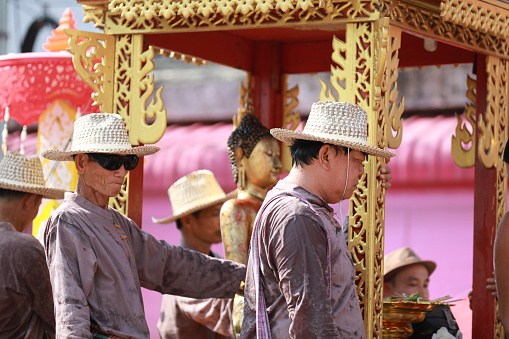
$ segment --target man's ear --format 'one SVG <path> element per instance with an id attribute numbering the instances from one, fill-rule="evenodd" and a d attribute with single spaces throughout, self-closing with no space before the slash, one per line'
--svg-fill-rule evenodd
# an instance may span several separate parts
<path id="1" fill-rule="evenodd" d="M 320 149 L 318 153 L 318 161 L 323 168 L 327 170 L 331 169 L 330 168 L 330 163 L 332 147 L 328 144 L 324 144 Z"/>
<path id="2" fill-rule="evenodd" d="M 88 161 L 88 155 L 81 153 L 78 154 L 74 156 L 74 161 L 76 169 L 78 173 L 78 174 L 82 174 L 84 171 L 85 166 L 87 161 Z"/>
<path id="3" fill-rule="evenodd" d="M 182 224 L 182 228 L 186 228 L 187 229 L 193 226 L 194 216 L 190 214 L 191 215 L 187 215 L 180 218 L 181 224 Z"/>
<path id="4" fill-rule="evenodd" d="M 22 199 L 22 206 L 24 210 L 27 210 L 33 208 L 36 204 L 40 204 L 41 200 L 42 200 L 42 196 L 35 194 L 30 193 L 25 195 L 24 195 Z"/>

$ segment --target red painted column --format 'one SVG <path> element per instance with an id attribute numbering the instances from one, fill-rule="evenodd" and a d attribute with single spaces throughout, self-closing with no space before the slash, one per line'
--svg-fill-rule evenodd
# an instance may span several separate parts
<path id="1" fill-rule="evenodd" d="M 282 117 L 281 70 L 281 46 L 279 43 L 270 41 L 262 41 L 255 43 L 253 58 L 253 68 L 251 76 L 251 86 L 253 103 L 255 111 L 255 115 L 260 118 L 263 125 L 268 128 L 281 127 Z"/>
<path id="2" fill-rule="evenodd" d="M 143 178 L 144 158 L 140 157 L 139 163 L 137 167 L 129 173 L 128 195 L 127 204 L 127 216 L 133 220 L 141 229 L 142 227 L 142 213 L 143 191 Z"/>
<path id="3" fill-rule="evenodd" d="M 496 225 L 496 168 L 486 168 L 476 155 L 475 168 L 474 199 L 474 227 L 473 264 L 472 329 L 472 338 L 494 338 L 494 299 L 486 288 L 486 279 L 493 275 L 493 247 Z M 476 59 L 477 87 L 476 104 L 478 117 L 485 114 L 487 103 L 487 86 L 486 55 L 477 54 Z"/>

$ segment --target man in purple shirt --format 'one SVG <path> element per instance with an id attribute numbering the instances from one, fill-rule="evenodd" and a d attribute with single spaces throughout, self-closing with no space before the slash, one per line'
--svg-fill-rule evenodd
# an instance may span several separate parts
<path id="1" fill-rule="evenodd" d="M 45 235 L 45 247 L 54 297 L 57 338 L 149 338 L 149 332 L 144 313 L 141 287 L 165 293 L 195 298 L 233 298 L 245 274 L 245 267 L 239 264 L 211 257 L 158 240 L 142 230 L 131 220 L 108 205 L 110 198 L 118 195 L 127 173 L 138 165 L 139 157 L 155 153 L 160 147 L 147 145 L 136 147 L 131 146 L 122 118 L 118 114 L 99 113 L 87 115 L 77 119 L 74 125 L 72 147 L 70 151 L 47 150 L 42 155 L 47 159 L 61 161 L 74 161 L 78 174 L 77 191 L 65 195 L 65 201 L 51 216 L 48 222 Z"/>
<path id="2" fill-rule="evenodd" d="M 226 200 L 233 198 L 232 194 L 226 195 L 211 171 L 207 170 L 197 170 L 181 178 L 171 185 L 168 191 L 173 213 L 171 217 L 160 219 L 152 218 L 153 222 L 165 224 L 175 221 L 182 235 L 180 246 L 191 249 L 216 258 L 221 257 L 211 250 L 211 244 L 221 243 L 221 234 L 219 217 L 221 207 Z M 231 320 L 232 304 L 232 299 L 197 299 L 165 294 L 162 299 L 161 314 L 157 326 L 161 339 L 185 339 L 192 338 L 223 339 L 233 337 Z"/>
<path id="3" fill-rule="evenodd" d="M 53 305 L 51 285 L 43 247 L 38 240 L 31 235 L 23 233 L 36 216 L 43 197 L 51 199 L 61 199 L 64 195 L 64 190 L 46 187 L 41 163 L 38 157 L 27 158 L 21 154 L 8 151 L 0 163 L 0 265 L 1 269 L 0 280 L 0 338 L 25 338 L 34 339 L 53 338 L 55 334 L 55 321 L 53 313 Z"/>
<path id="4" fill-rule="evenodd" d="M 308 120 L 303 132 L 272 128 L 271 133 L 275 138 L 291 145 L 292 168 L 288 176 L 279 182 L 268 194 L 258 214 L 253 231 L 245 290 L 245 309 L 241 338 L 366 338 L 355 285 L 355 269 L 340 226 L 333 216 L 333 210 L 329 205 L 351 197 L 364 171 L 363 163 L 366 159 L 366 154 L 387 158 L 395 154 L 367 145 L 367 113 L 358 106 L 347 103 L 324 101 L 313 104 Z"/>

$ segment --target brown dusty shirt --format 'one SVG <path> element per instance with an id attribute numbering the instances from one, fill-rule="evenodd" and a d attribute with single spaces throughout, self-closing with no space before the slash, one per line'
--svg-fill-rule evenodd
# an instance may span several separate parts
<path id="1" fill-rule="evenodd" d="M 307 203 L 295 197 L 286 195 L 276 198 L 260 215 L 259 243 L 260 259 L 260 283 L 263 288 L 271 334 L 273 339 L 294 338 L 328 338 L 357 339 L 366 337 L 355 285 L 355 272 L 351 256 L 339 225 L 332 215 L 333 209 L 318 197 L 306 191 L 301 187 L 282 180 L 269 193 L 265 199 L 266 203 L 274 196 L 283 192 L 295 193 L 306 199 L 323 218 L 314 213 Z M 249 261 L 245 289 L 245 307 L 241 338 L 256 338 L 256 308 L 254 277 Z M 328 244 L 325 228 L 329 231 L 331 246 L 330 259 L 331 275 L 331 293 L 329 297 L 329 276 L 327 248 Z M 326 224 L 321 220 L 327 220 Z"/>
<path id="2" fill-rule="evenodd" d="M 159 241 L 149 234 L 139 229 L 135 223 L 112 208 L 105 210 L 74 193 L 67 193 L 63 204 L 53 213 L 48 221 L 45 237 L 45 246 L 54 296 L 57 338 L 91 338 L 90 328 L 124 338 L 149 339 L 149 332 L 144 313 L 141 287 L 165 293 L 197 298 L 232 298 L 245 274 L 245 269 L 243 265 L 224 260 L 209 257 L 203 254 Z"/>
<path id="3" fill-rule="evenodd" d="M 43 247 L 37 239 L 30 235 L 17 232 L 12 224 L 3 222 L 0 226 L 0 338 L 35 338 L 39 339 L 44 338 L 45 332 L 53 338 L 55 334 L 55 322 L 53 312 L 53 303 L 51 291 L 51 285 Z"/>
<path id="4" fill-rule="evenodd" d="M 231 338 L 233 335 L 231 321 L 232 299 L 196 299 L 172 295 L 163 295 L 161 309 L 161 314 L 157 326 L 160 338 L 165 339 L 187 339 L 191 338 L 204 339 L 216 339 Z M 219 257 L 219 255 L 212 252 L 212 257 Z"/>

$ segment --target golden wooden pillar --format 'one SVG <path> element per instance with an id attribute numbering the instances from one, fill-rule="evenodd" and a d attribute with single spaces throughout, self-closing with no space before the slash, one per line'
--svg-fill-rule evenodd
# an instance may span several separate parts
<path id="1" fill-rule="evenodd" d="M 161 95 L 162 87 L 157 90 L 154 98 L 150 99 L 154 93 L 154 82 L 153 75 L 149 75 L 154 68 L 153 58 L 154 50 L 143 45 L 144 36 L 139 34 L 111 35 L 71 30 L 65 30 L 70 37 L 70 51 L 73 55 L 73 63 L 78 73 L 94 90 L 92 96 L 95 105 L 100 105 L 102 112 L 115 113 L 121 115 L 126 125 L 130 140 L 133 146 L 157 142 L 165 132 L 166 124 L 166 112 Z M 139 166 L 127 175 L 122 189 L 119 195 L 115 198 L 110 199 L 110 204 L 122 213 L 132 219 L 141 227 L 142 215 L 143 160 Z"/>
<path id="2" fill-rule="evenodd" d="M 404 104 L 396 102 L 398 96 L 397 83 L 398 52 L 400 45 L 401 29 L 389 26 L 389 20 L 384 18 L 379 20 L 353 23 L 347 23 L 345 42 L 334 37 L 332 59 L 336 65 L 331 67 L 331 84 L 337 95 L 322 82 L 321 100 L 345 101 L 361 105 L 368 113 L 368 144 L 382 148 L 397 148 L 401 141 L 401 116 Z M 359 183 L 358 189 L 350 201 L 350 211 L 349 246 L 357 272 L 357 288 L 368 338 L 382 338 L 383 261 L 384 245 L 385 192 L 378 178 L 380 168 L 386 164 L 386 160 L 370 156 L 365 165 L 365 173 Z"/>
<path id="3" fill-rule="evenodd" d="M 472 334 L 474 338 L 481 337 L 501 339 L 505 337 L 498 315 L 498 306 L 496 300 L 485 288 L 487 278 L 492 276 L 493 268 L 493 243 L 498 224 L 506 211 L 507 180 L 503 158 L 504 147 L 508 136 L 509 90 L 507 84 L 509 80 L 509 62 L 498 57 L 479 54 L 477 58 L 476 67 L 477 79 L 467 78 L 467 97 L 470 101 L 466 105 L 463 117 L 457 116 L 458 123 L 455 134 L 452 139 L 452 156 L 459 167 L 475 167 L 474 208 L 474 265 L 472 306 L 473 310 L 472 321 Z"/>

